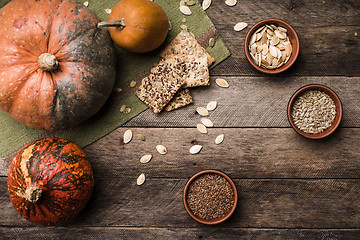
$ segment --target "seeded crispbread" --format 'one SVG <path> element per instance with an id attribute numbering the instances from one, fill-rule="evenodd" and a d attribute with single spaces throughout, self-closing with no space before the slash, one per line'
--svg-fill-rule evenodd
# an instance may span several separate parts
<path id="1" fill-rule="evenodd" d="M 175 94 L 181 87 L 186 81 L 181 77 L 173 70 L 180 66 L 175 66 L 172 62 L 162 60 L 155 68 L 151 69 L 151 74 L 143 79 L 140 86 L 136 92 L 135 95 L 152 109 L 155 113 L 159 113 L 171 100 Z"/>
<path id="2" fill-rule="evenodd" d="M 183 88 L 178 91 L 170 102 L 165 106 L 163 110 L 167 111 L 171 111 L 176 109 L 187 105 L 193 103 L 193 101 L 192 97 L 188 88 Z"/>
<path id="3" fill-rule="evenodd" d="M 192 35 L 185 31 L 181 31 L 177 36 L 160 54 L 161 57 L 166 60 L 169 59 L 177 59 L 181 62 L 185 62 L 185 67 L 184 71 L 182 75 L 186 80 L 184 88 L 210 85 L 209 74 L 208 67 L 215 61 L 206 51 L 196 40 Z"/>

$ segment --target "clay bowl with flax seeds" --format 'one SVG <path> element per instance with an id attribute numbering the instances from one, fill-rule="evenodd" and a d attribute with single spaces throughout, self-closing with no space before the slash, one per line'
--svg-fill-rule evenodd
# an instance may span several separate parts
<path id="1" fill-rule="evenodd" d="M 246 36 L 244 46 L 245 54 L 250 64 L 256 69 L 261 72 L 268 74 L 277 74 L 282 72 L 286 70 L 292 66 L 295 62 L 299 55 L 300 45 L 299 38 L 295 30 L 291 25 L 286 22 L 279 19 L 265 19 L 255 24 L 249 31 Z M 255 56 L 252 53 L 251 45 L 254 43 L 252 38 L 254 34 L 262 32 L 263 26 L 266 31 L 265 36 L 270 40 L 265 44 L 265 42 L 260 45 L 266 45 L 266 56 L 269 51 L 270 54 L 270 45 L 273 49 L 275 45 L 275 47 L 281 49 L 280 53 L 288 52 L 288 56 L 280 56 L 274 57 L 268 56 L 259 63 L 257 54 L 263 54 L 265 50 L 256 47 L 257 53 Z M 274 43 L 272 37 L 268 34 L 268 30 L 272 30 L 271 33 L 275 36 L 281 36 L 284 34 L 285 39 L 281 39 L 279 45 L 279 39 L 277 38 L 277 42 Z M 290 43 L 289 49 L 285 49 L 285 44 L 283 47 L 279 47 L 281 43 L 284 40 Z M 280 28 L 279 35 L 273 33 Z M 279 58 L 279 60 L 275 61 L 276 63 L 273 62 L 274 58 Z M 277 29 L 270 27 L 274 25 Z M 271 57 L 273 59 L 268 59 L 267 57 Z M 268 67 L 268 64 L 273 65 Z M 258 39 L 256 42 L 260 42 Z"/>
<path id="2" fill-rule="evenodd" d="M 216 170 L 206 170 L 199 172 L 190 178 L 184 189 L 183 200 L 185 208 L 189 215 L 195 220 L 203 224 L 212 225 L 218 224 L 228 219 L 234 212 L 236 208 L 238 199 L 238 195 L 236 187 L 233 181 L 225 174 Z"/>
<path id="3" fill-rule="evenodd" d="M 287 112 L 288 119 L 293 129 L 300 135 L 310 139 L 319 139 L 327 137 L 335 131 L 340 124 L 342 117 L 342 113 L 343 113 L 341 100 L 333 90 L 326 86 L 318 84 L 311 84 L 302 87 L 293 94 L 288 103 Z M 310 119 L 312 121 L 307 121 L 306 117 L 304 118 L 295 116 L 308 113 L 309 113 L 312 118 L 311 113 L 315 113 L 315 117 L 320 116 L 321 120 L 322 121 L 316 122 L 316 120 Z M 317 130 L 321 126 L 325 126 L 320 131 L 314 131 L 314 126 L 311 131 L 307 131 L 309 123 L 313 123 L 317 124 L 315 130 Z M 297 107 L 301 101 L 309 101 L 305 104 L 311 104 L 301 108 Z M 315 97 L 307 99 L 303 96 L 308 96 L 312 92 L 315 96 Z M 330 118 L 327 117 L 330 110 L 332 117 Z M 323 99 L 321 103 L 318 99 Z"/>

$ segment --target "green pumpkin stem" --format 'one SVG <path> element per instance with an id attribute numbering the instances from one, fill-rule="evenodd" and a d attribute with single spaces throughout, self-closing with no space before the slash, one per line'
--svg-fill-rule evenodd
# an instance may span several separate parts
<path id="1" fill-rule="evenodd" d="M 105 27 L 116 27 L 120 30 L 121 30 L 126 27 L 124 18 L 120 18 L 118 19 L 113 20 L 106 22 L 99 22 L 97 26 L 98 28 Z"/>
<path id="2" fill-rule="evenodd" d="M 25 199 L 32 203 L 36 203 L 39 199 L 42 193 L 42 190 L 38 186 L 32 185 L 28 187 L 27 187 L 25 191 Z"/>

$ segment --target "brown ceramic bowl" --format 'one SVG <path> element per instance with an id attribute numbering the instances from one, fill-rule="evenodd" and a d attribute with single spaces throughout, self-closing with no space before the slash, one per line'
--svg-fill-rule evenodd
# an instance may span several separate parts
<path id="1" fill-rule="evenodd" d="M 334 91 L 327 87 L 322 85 L 316 84 L 311 84 L 302 87 L 295 92 L 290 99 L 288 104 L 287 111 L 288 119 L 293 129 L 299 134 L 307 138 L 312 139 L 320 139 L 328 136 L 335 131 L 338 127 L 341 121 L 342 117 L 342 104 L 339 97 L 337 95 Z M 291 116 L 291 112 L 292 110 L 293 104 L 297 97 L 308 90 L 317 90 L 321 91 L 325 93 L 334 101 L 336 109 L 336 115 L 330 127 L 323 131 L 323 132 L 315 134 L 307 133 L 306 133 L 302 131 L 296 127 Z"/>
<path id="2" fill-rule="evenodd" d="M 236 208 L 238 199 L 238 195 L 236 187 L 233 181 L 225 174 L 219 171 L 215 170 L 205 170 L 200 172 L 199 172 L 190 178 L 190 179 L 187 183 L 184 190 L 183 199 L 184 205 L 186 210 L 191 217 L 197 221 L 203 224 L 212 225 L 217 224 L 223 222 L 229 218 L 234 212 Z M 209 220 L 200 218 L 193 214 L 188 205 L 187 201 L 187 197 L 188 189 L 191 183 L 198 177 L 205 174 L 217 174 L 225 178 L 230 184 L 234 193 L 234 203 L 232 207 L 229 212 L 225 215 L 219 218 Z"/>
<path id="3" fill-rule="evenodd" d="M 275 74 L 280 73 L 286 70 L 292 66 L 296 60 L 299 54 L 300 45 L 298 36 L 295 30 L 287 23 L 281 20 L 277 19 L 265 19 L 255 24 L 249 31 L 246 36 L 245 41 L 244 47 L 246 56 L 251 65 L 259 71 L 269 74 Z M 252 35 L 257 29 L 265 25 L 265 24 L 269 25 L 272 24 L 286 28 L 287 30 L 288 37 L 291 43 L 292 47 L 292 51 L 291 56 L 287 63 L 286 63 L 279 68 L 275 69 L 267 69 L 260 67 L 255 63 L 250 55 L 249 50 L 249 42 Z"/>

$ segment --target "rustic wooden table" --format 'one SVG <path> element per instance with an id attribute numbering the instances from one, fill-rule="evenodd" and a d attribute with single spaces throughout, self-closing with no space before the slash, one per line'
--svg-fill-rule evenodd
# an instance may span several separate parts
<path id="1" fill-rule="evenodd" d="M 339 1 L 329 0 L 239 1 L 235 7 L 227 7 L 222 0 L 216 0 L 207 11 L 233 55 L 211 71 L 212 86 L 193 89 L 194 105 L 173 112 L 156 115 L 148 110 L 108 135 L 85 148 L 90 158 L 95 176 L 95 187 L 93 196 L 85 209 L 70 224 L 54 227 L 38 227 L 20 217 L 12 207 L 7 192 L 6 175 L 0 176 L 0 239 L 199 239 L 360 239 L 360 156 L 359 152 L 360 132 L 360 0 Z M 265 75 L 258 72 L 246 61 L 243 48 L 245 36 L 250 27 L 257 22 L 267 18 L 280 18 L 291 24 L 296 30 L 300 38 L 300 55 L 295 65 L 285 73 L 274 76 Z M 322 140 L 308 140 L 295 133 L 288 123 L 286 109 L 289 98 L 297 88 L 310 83 L 319 83 L 331 87 L 341 98 L 344 109 L 343 120 L 339 129 L 331 136 Z M 192 175 L 204 169 L 217 169 L 226 173 L 233 179 L 238 189 L 239 197 L 238 206 L 233 216 L 224 223 L 214 226 L 206 226 L 196 222 L 185 211 L 182 200 L 184 186 Z M 201 118 L 194 112 L 196 107 L 205 105 L 212 100 L 218 101 L 218 107 L 210 116 L 216 126 L 206 134 L 200 134 L 195 127 Z M 134 137 L 131 143 L 121 146 L 119 142 L 125 130 L 131 128 L 134 134 L 141 133 L 147 137 L 145 143 Z M 204 147 L 198 155 L 190 155 L 188 151 L 194 138 Z M 225 78 L 231 86 L 227 89 L 219 88 L 214 82 L 217 77 Z M 234 32 L 233 25 L 241 21 L 247 22 L 250 26 L 241 32 Z M 149 164 L 141 164 L 138 159 L 146 153 L 152 153 L 154 157 Z M 165 155 L 156 154 L 155 145 L 165 144 L 169 152 Z M 144 185 L 136 186 L 136 179 L 142 171 L 148 177 Z M 214 145 L 214 138 L 220 134 L 226 135 L 222 145 Z"/>

